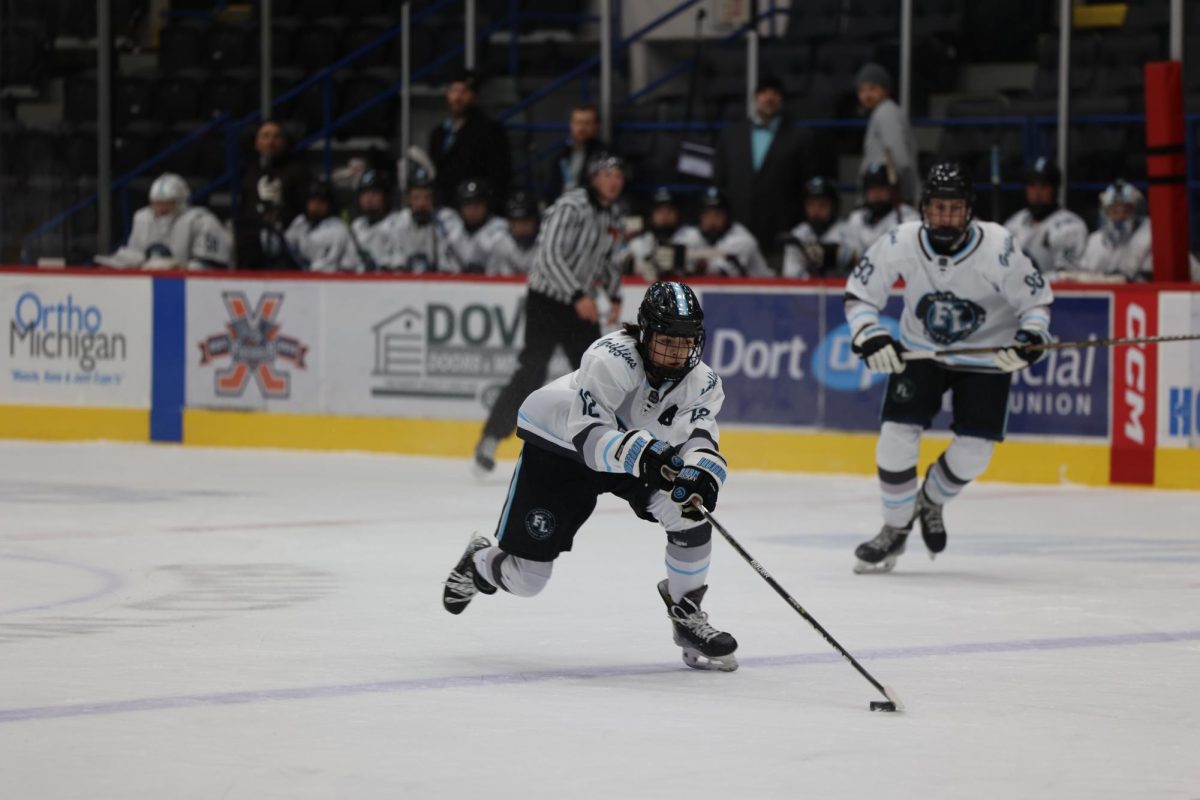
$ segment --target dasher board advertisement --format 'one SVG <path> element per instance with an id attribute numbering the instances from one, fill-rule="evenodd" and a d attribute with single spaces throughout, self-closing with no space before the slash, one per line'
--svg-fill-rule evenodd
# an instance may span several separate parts
<path id="1" fill-rule="evenodd" d="M 144 409 L 150 406 L 152 346 L 152 291 L 150 278 L 113 276 L 45 276 L 26 274 L 0 275 L 0 304 L 5 320 L 5 342 L 0 351 L 0 404 L 73 406 Z"/>

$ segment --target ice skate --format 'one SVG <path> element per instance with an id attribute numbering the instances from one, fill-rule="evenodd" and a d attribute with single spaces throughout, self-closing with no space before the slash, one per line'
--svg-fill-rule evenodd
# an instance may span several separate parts
<path id="1" fill-rule="evenodd" d="M 737 642 L 731 634 L 717 630 L 708 623 L 708 615 L 701 610 L 700 606 L 708 587 L 703 586 L 686 594 L 678 603 L 672 600 L 668 587 L 668 581 L 664 579 L 658 585 L 659 593 L 667 607 L 673 626 L 674 642 L 682 648 L 682 661 L 693 669 L 706 670 L 733 671 L 739 666 L 733 654 L 737 647 Z"/>
<path id="2" fill-rule="evenodd" d="M 855 552 L 858 561 L 853 570 L 856 574 L 889 573 L 894 567 L 897 559 L 905 550 L 905 543 L 911 528 L 898 528 L 885 524 L 875 538 L 858 546 Z"/>
<path id="3" fill-rule="evenodd" d="M 496 588 L 478 576 L 474 566 L 473 557 L 476 552 L 491 546 L 490 540 L 485 537 L 476 535 L 472 538 L 462 556 L 444 583 L 443 604 L 447 611 L 456 615 L 461 613 L 477 593 L 492 594 L 496 592 Z"/>
<path id="4" fill-rule="evenodd" d="M 947 544 L 947 533 L 944 526 L 943 515 L 943 505 L 933 503 L 928 499 L 923 488 L 918 494 L 916 504 L 916 517 L 919 522 L 922 537 L 929 551 L 931 560 L 939 553 L 943 551 Z"/>
<path id="5" fill-rule="evenodd" d="M 499 441 L 496 437 L 484 435 L 478 443 L 474 452 L 474 471 L 478 477 L 483 477 L 489 474 L 495 469 L 496 461 L 496 451 L 498 447 Z"/>

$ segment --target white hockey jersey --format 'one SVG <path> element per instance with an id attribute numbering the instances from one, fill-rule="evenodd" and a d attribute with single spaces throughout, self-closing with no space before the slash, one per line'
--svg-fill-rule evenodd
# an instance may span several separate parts
<path id="1" fill-rule="evenodd" d="M 1017 246 L 1032 258 L 1043 274 L 1053 278 L 1053 273 L 1073 271 L 1084 251 L 1088 234 L 1087 225 L 1080 216 L 1069 210 L 1060 208 L 1040 221 L 1035 220 L 1028 209 L 1022 209 L 1007 220 L 1004 227 L 1016 237 Z"/>
<path id="2" fill-rule="evenodd" d="M 1123 276 L 1128 280 L 1149 280 L 1153 273 L 1151 225 L 1148 220 L 1144 220 L 1125 242 L 1115 246 L 1105 237 L 1101 229 L 1088 235 L 1085 248 L 1077 266 L 1078 271 L 1107 276 Z"/>
<path id="3" fill-rule="evenodd" d="M 853 250 L 852 260 L 856 261 L 885 233 L 902 223 L 921 220 L 920 213 L 913 207 L 904 203 L 872 224 L 869 219 L 869 211 L 863 206 L 852 211 L 845 220 L 846 229 L 845 236 L 847 243 Z"/>
<path id="4" fill-rule="evenodd" d="M 904 279 L 904 307 L 900 322 L 900 343 L 909 350 L 935 350 L 1008 345 L 1019 328 L 1048 332 L 1053 295 L 1049 285 L 1030 259 L 1016 247 L 1013 235 L 996 223 L 975 221 L 970 224 L 965 243 L 955 255 L 943 256 L 933 253 L 921 222 L 907 222 L 880 238 L 855 267 L 846 286 L 846 313 L 852 336 L 867 327 L 879 324 L 879 316 L 897 279 Z M 949 356 L 936 359 L 944 365 L 985 370 L 992 367 L 991 356 Z"/>
<path id="5" fill-rule="evenodd" d="M 460 217 L 453 209 L 439 208 L 434 213 L 433 219 L 429 224 L 419 225 L 415 222 L 410 209 L 400 210 L 397 225 L 400 250 L 403 256 L 401 269 L 406 272 L 419 273 L 439 272 L 446 273 L 460 273 L 467 260 L 466 232 Z"/>
<path id="6" fill-rule="evenodd" d="M 687 225 L 681 227 L 672 238 L 673 243 L 682 244 L 689 248 L 687 260 L 687 273 L 692 274 L 738 277 L 774 277 L 774 273 L 770 270 L 752 233 L 740 223 L 734 222 L 720 239 L 714 244 L 709 243 L 698 227 Z M 718 255 L 694 255 L 691 250 L 706 251 L 719 251 Z"/>
<path id="7" fill-rule="evenodd" d="M 491 272 L 492 253 L 502 239 L 508 237 L 508 221 L 498 216 L 491 216 L 474 232 L 469 231 L 464 224 L 463 231 L 464 272 L 476 274 L 500 274 Z"/>
<path id="8" fill-rule="evenodd" d="M 140 208 L 134 215 L 131 232 L 127 243 L 110 256 L 97 256 L 96 262 L 106 266 L 121 267 L 141 267 L 150 269 L 185 268 L 189 269 L 224 268 L 230 265 L 232 250 L 232 236 L 211 211 L 203 207 L 189 206 L 179 213 L 155 217 L 152 207 Z"/>
<path id="9" fill-rule="evenodd" d="M 668 382 L 659 388 L 650 387 L 634 339 L 620 330 L 600 338 L 585 353 L 579 369 L 533 392 L 522 405 L 518 417 L 518 436 L 529 443 L 583 463 L 599 472 L 632 472 L 619 446 L 626 430 L 641 429 L 680 448 L 681 454 L 699 447 L 717 449 L 719 438 L 717 418 L 724 400 L 722 381 L 703 361 L 679 382 Z"/>
<path id="10" fill-rule="evenodd" d="M 399 232 L 400 212 L 393 211 L 375 223 L 371 223 L 365 216 L 359 216 L 351 222 L 350 228 L 355 246 L 356 272 L 393 271 L 399 269 L 404 261 Z"/>
<path id="11" fill-rule="evenodd" d="M 305 214 L 300 214 L 293 220 L 284 237 L 292 256 L 304 271 L 319 272 L 360 271 L 360 263 L 352 243 L 348 226 L 340 217 L 330 216 L 323 219 L 313 226 Z"/>
<path id="12" fill-rule="evenodd" d="M 804 222 L 792 229 L 789 235 L 800 244 L 790 243 L 785 244 L 782 276 L 788 278 L 805 278 L 836 274 L 845 275 L 853 265 L 860 252 L 850 239 L 848 226 L 842 220 L 835 220 L 819 238 L 809 222 Z M 832 264 L 826 265 L 827 258 L 832 258 Z M 827 256 L 831 249 L 833 255 Z"/>
<path id="13" fill-rule="evenodd" d="M 520 275 L 527 275 L 532 265 L 536 249 L 536 242 L 525 248 L 518 244 L 506 226 L 502 236 L 498 238 L 488 253 L 486 274 L 507 276 Z"/>

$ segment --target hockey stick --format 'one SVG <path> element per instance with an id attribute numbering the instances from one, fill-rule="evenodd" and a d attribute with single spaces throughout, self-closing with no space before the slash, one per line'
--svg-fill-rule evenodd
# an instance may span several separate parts
<path id="1" fill-rule="evenodd" d="M 869 706 L 870 710 L 894 712 L 903 710 L 903 705 L 892 688 L 883 685 L 862 667 L 857 660 L 836 641 L 815 618 L 810 615 L 734 538 L 699 502 L 695 500 L 694 505 L 698 508 L 703 516 L 762 578 L 836 650 L 877 690 L 885 697 L 887 701 L 871 701 Z"/>
<path id="2" fill-rule="evenodd" d="M 1155 344 L 1180 341 L 1193 341 L 1200 340 L 1200 334 L 1189 334 L 1134 338 L 1118 338 L 1046 343 L 1029 345 L 1028 350 L 1050 350 L 1075 349 L 1146 344 Z M 933 351 L 903 351 L 902 358 L 906 361 L 925 360 L 939 357 L 963 355 L 993 355 L 1012 345 L 939 350 Z"/>

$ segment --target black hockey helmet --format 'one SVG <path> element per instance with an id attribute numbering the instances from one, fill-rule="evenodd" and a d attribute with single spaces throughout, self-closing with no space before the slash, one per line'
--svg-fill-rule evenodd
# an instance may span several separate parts
<path id="1" fill-rule="evenodd" d="M 703 192 L 700 199 L 699 206 L 701 210 L 715 208 L 727 211 L 729 210 L 729 204 L 727 199 L 717 186 L 709 186 Z"/>
<path id="2" fill-rule="evenodd" d="M 507 206 L 507 215 L 509 219 L 538 219 L 540 215 L 538 211 L 537 204 L 529 194 L 525 192 L 515 192 L 510 196 Z"/>
<path id="3" fill-rule="evenodd" d="M 895 188 L 897 182 L 894 171 L 890 169 L 885 162 L 872 162 L 863 173 L 861 180 L 861 185 L 864 192 L 869 188 L 878 186 Z"/>
<path id="4" fill-rule="evenodd" d="M 670 189 L 665 186 L 659 186 L 653 192 L 650 203 L 651 208 L 667 205 L 672 206 L 677 206 L 677 201 Z"/>
<path id="5" fill-rule="evenodd" d="M 306 199 L 318 198 L 323 199 L 332 205 L 334 202 L 334 193 L 332 185 L 328 178 L 322 176 L 314 179 L 307 185 Z"/>
<path id="6" fill-rule="evenodd" d="M 666 380 L 678 381 L 699 364 L 705 340 L 702 309 L 693 290 L 684 283 L 662 280 L 653 284 L 648 288 L 639 309 L 637 318 L 640 331 L 638 346 L 647 376 L 657 383 Z M 670 354 L 658 336 L 690 338 L 691 344 L 686 357 L 680 365 L 672 366 L 665 362 L 678 359 L 678 355 Z"/>
<path id="7" fill-rule="evenodd" d="M 459 206 L 471 203 L 489 204 L 490 196 L 490 188 L 487 182 L 481 179 L 472 178 L 462 181 L 457 188 L 457 198 Z"/>
<path id="8" fill-rule="evenodd" d="M 361 194 L 368 191 L 377 191 L 382 193 L 386 196 L 391 194 L 392 188 L 392 182 L 386 173 L 380 170 L 370 169 L 365 172 L 361 177 L 356 188 L 356 193 Z"/>
<path id="9" fill-rule="evenodd" d="M 1024 180 L 1025 184 L 1040 183 L 1045 183 L 1057 188 L 1061 185 L 1062 178 L 1061 170 L 1053 161 L 1045 157 L 1039 157 L 1026 170 Z"/>
<path id="10" fill-rule="evenodd" d="M 416 166 L 410 171 L 407 185 L 407 189 L 432 189 L 434 186 L 434 181 L 429 171 L 420 166 Z"/>
<path id="11" fill-rule="evenodd" d="M 963 241 L 972 218 L 975 197 L 971 177 L 962 165 L 954 161 L 943 161 L 936 164 L 931 168 L 923 188 L 920 204 L 920 210 L 924 227 L 933 249 L 940 254 L 948 255 L 956 250 Z M 962 227 L 935 227 L 930 225 L 927 214 L 928 206 L 933 199 L 960 199 L 966 202 L 966 216 Z"/>

